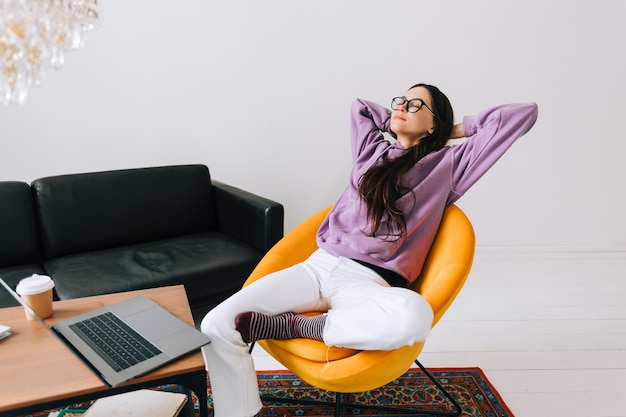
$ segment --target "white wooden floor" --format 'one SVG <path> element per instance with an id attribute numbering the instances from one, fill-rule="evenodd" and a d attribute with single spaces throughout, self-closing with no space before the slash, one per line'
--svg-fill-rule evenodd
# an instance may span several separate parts
<path id="1" fill-rule="evenodd" d="M 516 417 L 626 417 L 626 252 L 536 252 L 519 250 L 511 251 L 478 248 L 470 278 L 458 298 L 431 334 L 419 359 L 427 368 L 479 366 L 494 385 Z M 285 369 L 257 346 L 253 354 L 258 370 Z"/>

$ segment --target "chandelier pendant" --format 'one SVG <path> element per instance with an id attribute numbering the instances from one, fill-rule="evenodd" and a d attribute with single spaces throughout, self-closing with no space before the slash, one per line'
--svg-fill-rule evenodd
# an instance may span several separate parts
<path id="1" fill-rule="evenodd" d="M 65 52 L 78 49 L 85 45 L 85 32 L 99 27 L 99 18 L 97 8 L 97 0 L 0 0 L 0 103 L 6 106 L 13 103 L 23 104 L 26 100 L 29 87 L 41 85 L 48 69 L 59 69 L 64 65 Z"/>

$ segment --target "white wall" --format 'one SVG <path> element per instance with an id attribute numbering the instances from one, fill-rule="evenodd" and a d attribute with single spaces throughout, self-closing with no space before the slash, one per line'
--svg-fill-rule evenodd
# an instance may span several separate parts
<path id="1" fill-rule="evenodd" d="M 386 104 L 416 82 L 434 83 L 449 95 L 459 119 L 500 102 L 535 101 L 541 106 L 538 124 L 458 203 L 470 214 L 477 231 L 479 246 L 571 246 L 579 248 L 626 248 L 623 154 L 626 150 L 622 119 L 626 109 L 626 25 L 626 2 L 514 1 L 406 1 L 326 0 L 303 2 L 290 0 L 190 1 L 100 1 L 101 28 L 89 33 L 85 49 L 69 53 L 63 70 L 50 72 L 43 86 L 32 89 L 25 106 L 0 108 L 0 180 L 31 181 L 38 177 L 68 173 L 181 163 L 206 163 L 213 177 L 284 203 L 286 210 L 286 231 L 315 211 L 333 203 L 345 186 L 349 166 L 349 105 L 357 96 Z"/>

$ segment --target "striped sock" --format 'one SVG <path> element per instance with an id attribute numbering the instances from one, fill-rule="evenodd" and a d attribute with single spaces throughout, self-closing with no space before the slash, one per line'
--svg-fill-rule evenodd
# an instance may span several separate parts
<path id="1" fill-rule="evenodd" d="M 311 317 L 297 314 L 292 312 L 283 313 L 278 315 L 271 315 L 255 312 L 246 312 L 238 315 L 235 320 L 235 327 L 240 333 L 244 342 L 249 343 L 259 340 L 270 339 L 283 340 L 303 337 L 321 341 L 326 317 L 325 315 Z"/>
<path id="2" fill-rule="evenodd" d="M 307 338 L 316 340 L 323 341 L 323 332 L 327 315 L 308 316 L 296 314 L 292 318 L 292 323 L 295 335 L 295 337 Z"/>

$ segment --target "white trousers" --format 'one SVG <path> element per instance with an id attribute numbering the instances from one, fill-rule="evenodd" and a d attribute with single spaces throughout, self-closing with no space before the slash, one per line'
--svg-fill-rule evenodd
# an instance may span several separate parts
<path id="1" fill-rule="evenodd" d="M 413 290 L 388 286 L 386 281 L 370 269 L 347 258 L 333 256 L 322 250 L 317 250 L 307 261 L 269 275 L 244 288 L 210 311 L 201 322 L 201 330 L 211 338 L 211 342 L 202 349 L 210 377 L 215 417 L 253 417 L 262 407 L 259 395 L 256 373 L 248 345 L 244 343 L 234 324 L 235 317 L 241 312 L 254 311 L 273 315 L 287 312 L 328 311 L 323 336 L 324 344 L 363 350 L 389 350 L 425 340 L 431 328 L 433 317 L 432 309 L 425 299 Z"/>

